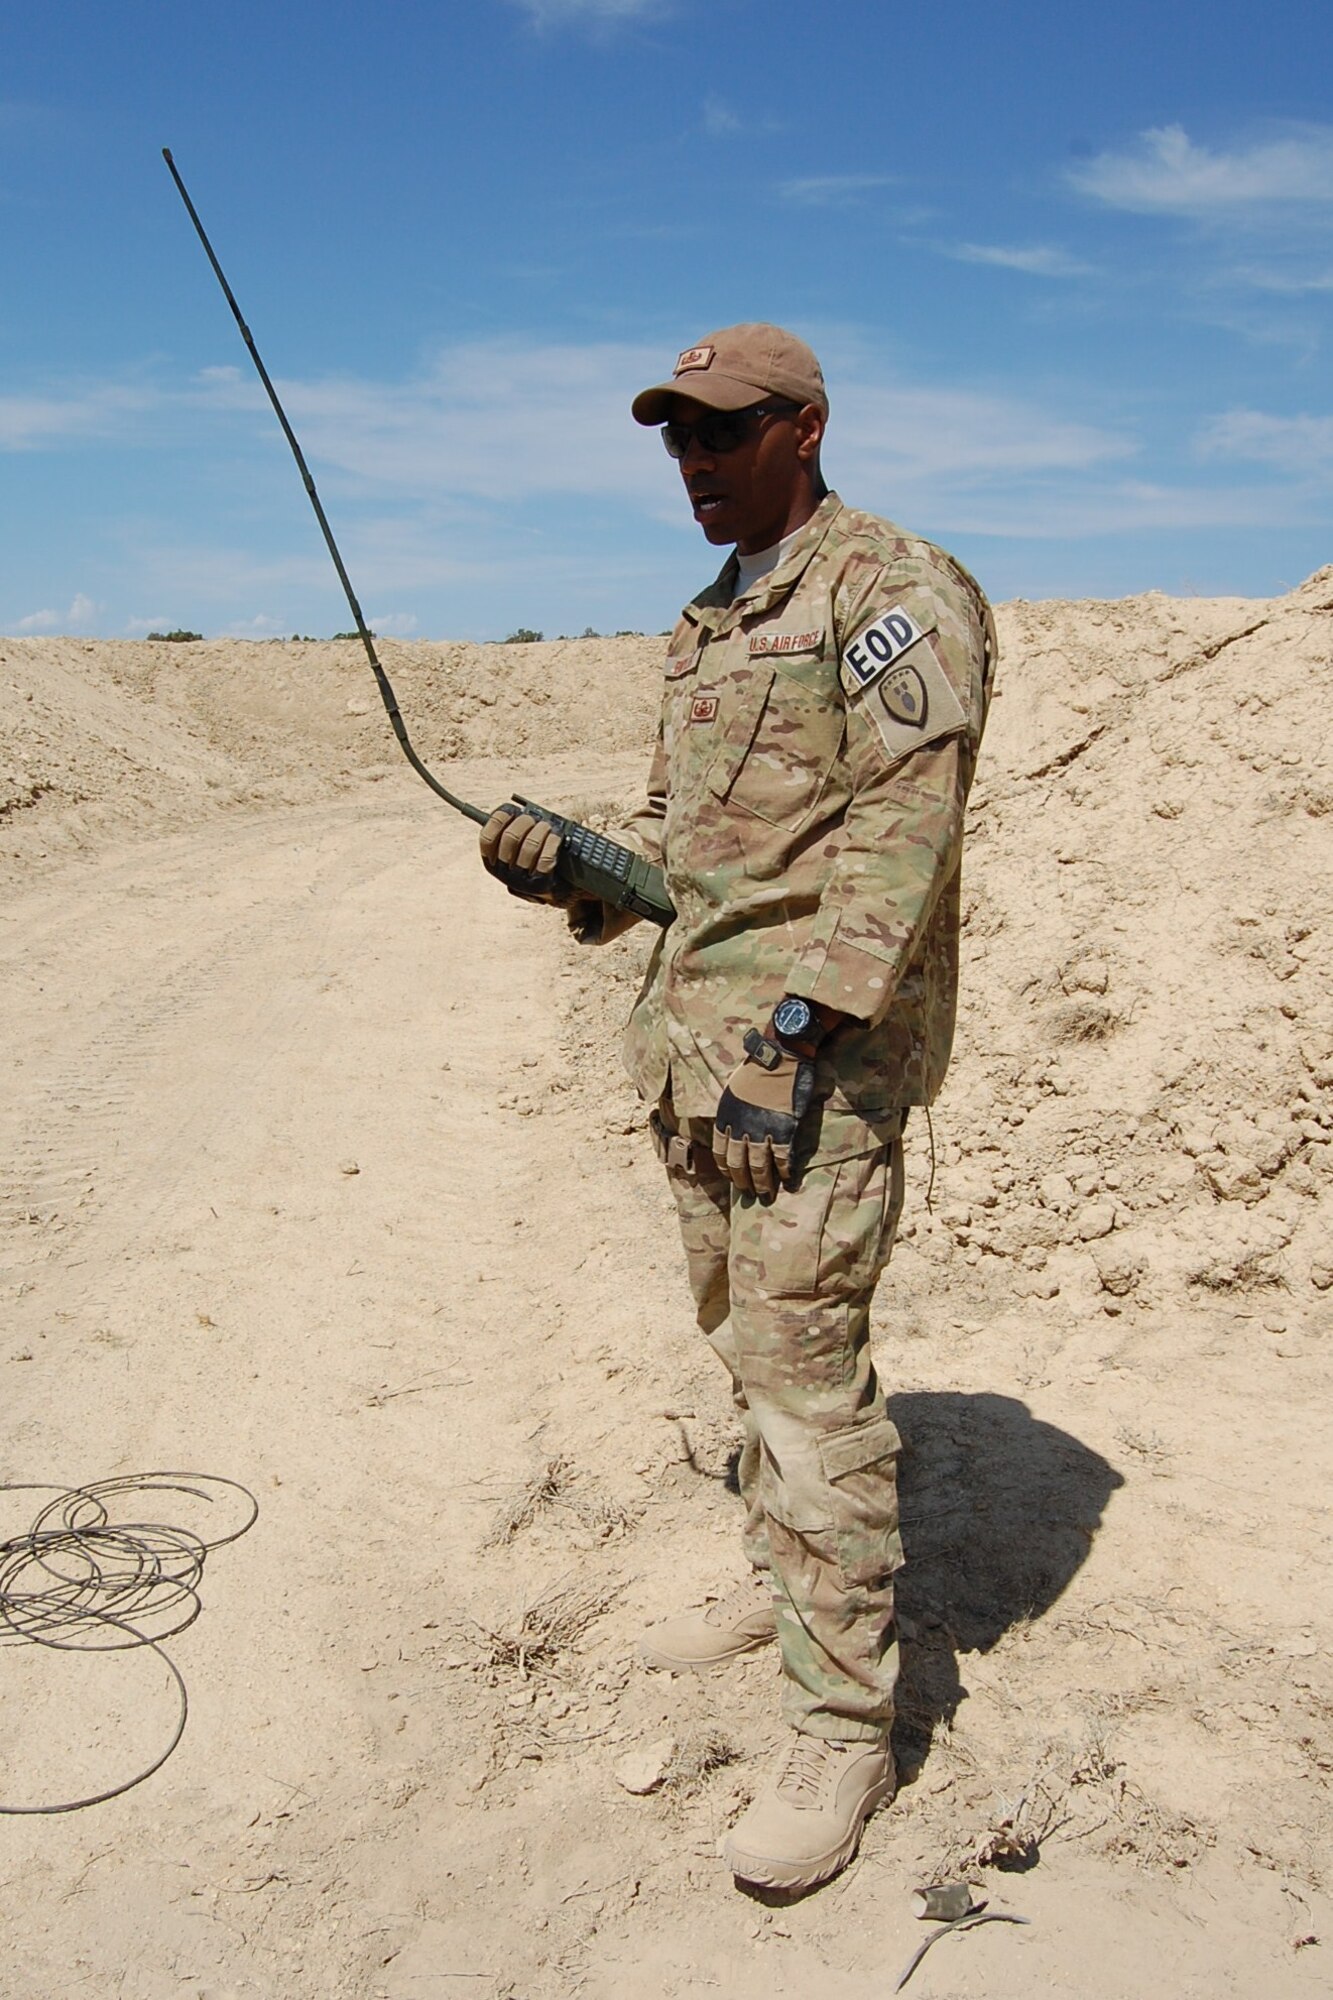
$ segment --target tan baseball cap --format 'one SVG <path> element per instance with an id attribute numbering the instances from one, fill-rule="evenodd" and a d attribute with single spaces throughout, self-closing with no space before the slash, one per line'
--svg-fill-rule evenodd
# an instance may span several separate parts
<path id="1" fill-rule="evenodd" d="M 743 323 L 715 331 L 679 354 L 670 380 L 645 389 L 632 402 L 632 416 L 642 425 L 657 425 L 667 420 L 671 397 L 682 396 L 716 410 L 744 409 L 771 393 L 801 405 L 814 404 L 827 417 L 828 399 L 819 362 L 810 347 L 785 329 L 766 323 Z"/>

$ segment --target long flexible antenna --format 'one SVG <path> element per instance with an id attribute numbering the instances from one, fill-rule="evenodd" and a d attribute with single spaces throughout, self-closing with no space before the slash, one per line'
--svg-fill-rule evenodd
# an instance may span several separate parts
<path id="1" fill-rule="evenodd" d="M 481 826 L 490 815 L 450 792 L 423 763 L 411 743 L 391 684 L 376 654 L 373 637 L 366 624 L 300 446 L 217 257 L 168 148 L 162 148 L 164 158 L 219 283 L 300 471 L 301 477 L 341 583 L 396 738 L 409 763 L 426 784 L 450 806 Z"/>

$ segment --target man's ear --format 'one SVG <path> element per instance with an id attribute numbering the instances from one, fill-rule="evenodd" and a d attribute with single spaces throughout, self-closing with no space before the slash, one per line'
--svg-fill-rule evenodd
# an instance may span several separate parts
<path id="1" fill-rule="evenodd" d="M 817 461 L 826 426 L 825 418 L 817 406 L 809 404 L 802 407 L 795 419 L 798 458 L 804 463 L 809 464 Z"/>

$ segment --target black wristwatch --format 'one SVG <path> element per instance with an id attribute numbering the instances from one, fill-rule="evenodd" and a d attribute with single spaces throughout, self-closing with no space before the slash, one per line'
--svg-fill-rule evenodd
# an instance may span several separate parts
<path id="1" fill-rule="evenodd" d="M 823 1035 L 823 1030 L 809 1002 L 800 996 L 787 995 L 779 1002 L 772 1015 L 772 1030 L 775 1037 L 785 1049 L 803 1059 L 810 1060 L 814 1058 Z"/>

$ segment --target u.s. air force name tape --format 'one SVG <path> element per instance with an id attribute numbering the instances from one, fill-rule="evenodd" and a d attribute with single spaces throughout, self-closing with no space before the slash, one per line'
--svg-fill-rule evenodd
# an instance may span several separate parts
<path id="1" fill-rule="evenodd" d="M 874 723 L 890 755 L 896 759 L 912 749 L 952 733 L 966 725 L 966 713 L 927 637 L 927 632 L 904 609 L 895 608 L 864 629 L 842 654 L 841 675 L 844 687 Z"/>
<path id="2" fill-rule="evenodd" d="M 822 626 L 806 631 L 761 631 L 752 633 L 749 638 L 749 656 L 794 654 L 816 650 L 821 646 L 824 634 Z"/>

